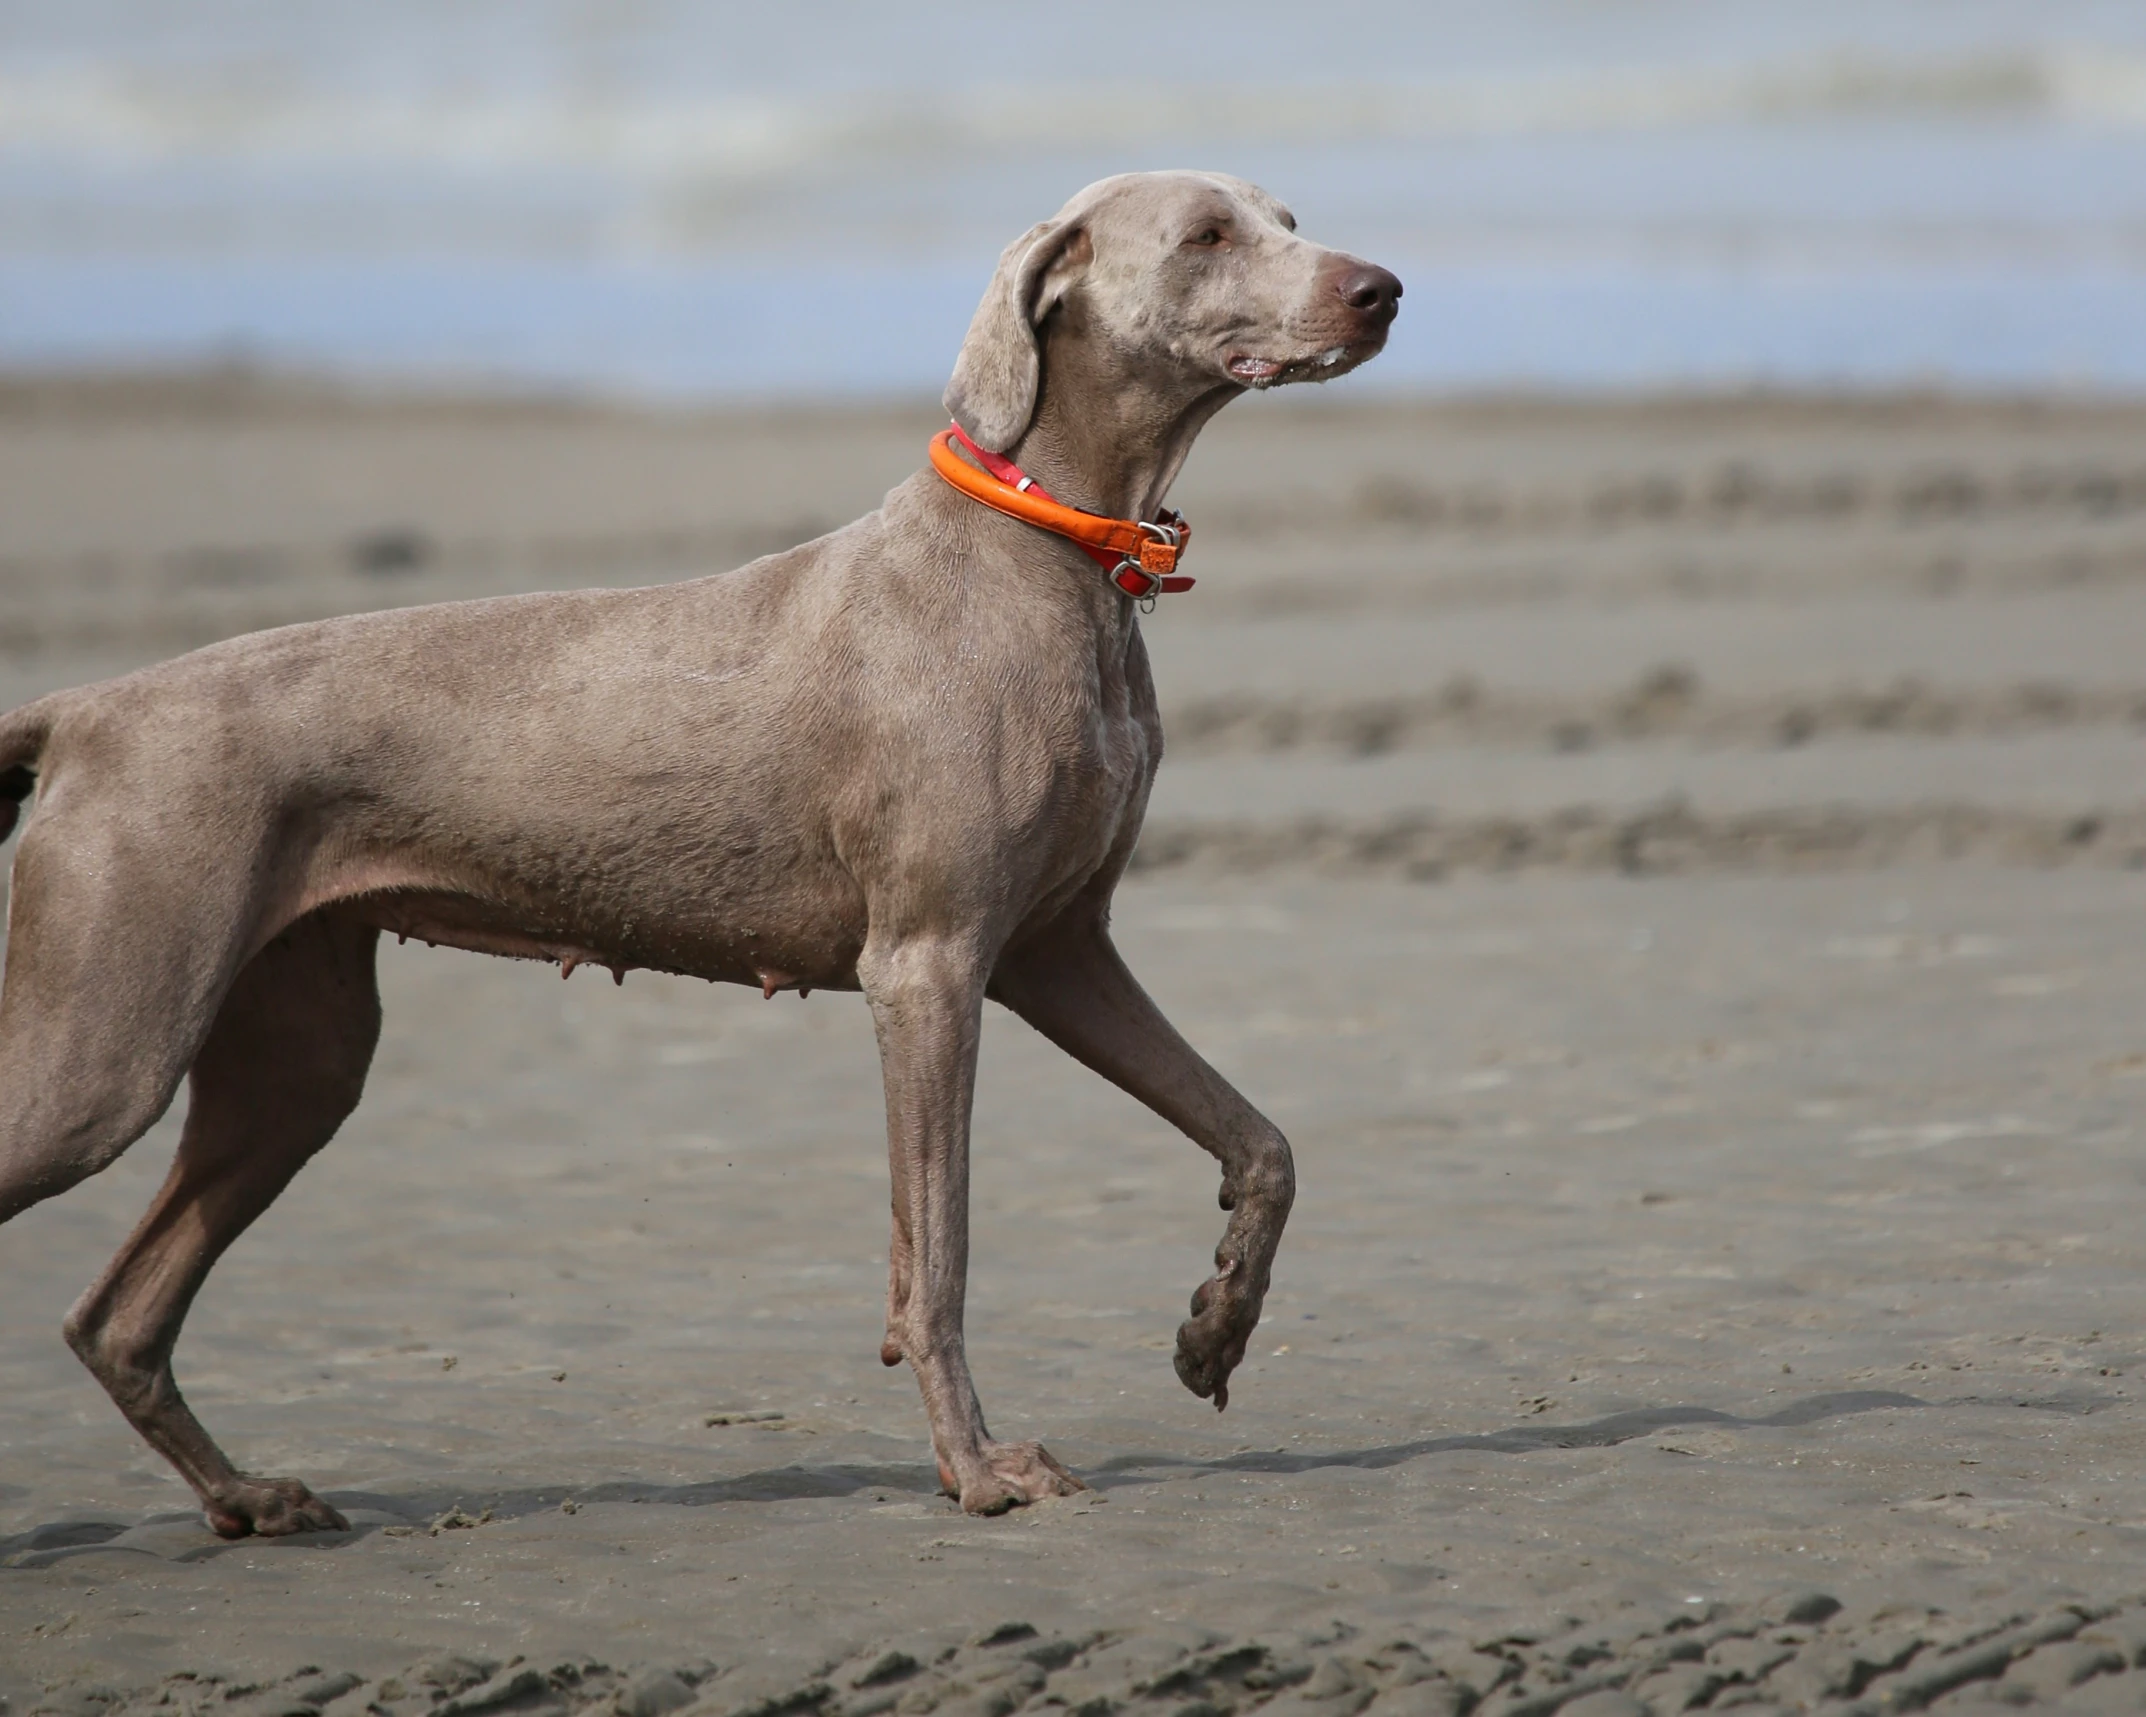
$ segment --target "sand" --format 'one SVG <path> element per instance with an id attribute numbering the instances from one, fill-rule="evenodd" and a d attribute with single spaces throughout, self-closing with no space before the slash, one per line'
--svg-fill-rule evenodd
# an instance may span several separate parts
<path id="1" fill-rule="evenodd" d="M 856 997 L 790 998 L 389 948 L 386 1035 L 364 1108 L 211 1280 L 178 1356 L 189 1398 L 244 1464 L 305 1475 L 353 1517 L 351 1535 L 223 1545 L 64 1349 L 57 1322 L 149 1197 L 175 1136 L 169 1119 L 110 1172 L 0 1232 L 0 1686 L 14 1714 L 148 1711 L 788 1713 L 1424 1715 L 2049 1701 L 2146 1708 L 2146 1412 L 2146 1172 L 2146 659 L 2146 408 L 1916 399 L 1349 406 L 1252 401 L 1211 430 L 1181 488 L 1201 585 L 1148 623 L 1173 747 L 1118 918 L 1127 955 L 1179 1022 L 1294 1138 L 1302 1187 L 1262 1329 L 1222 1417 L 1175 1383 L 1169 1340 L 1219 1230 L 1212 1166 L 1158 1122 L 994 1011 L 978 1101 L 972 1353 L 995 1428 L 1045 1438 L 1092 1490 L 991 1522 L 937 1498 L 914 1386 L 877 1364 L 887 1196 L 870 1025 Z M 119 670 L 236 630 L 360 607 L 710 571 L 853 514 L 918 464 L 928 409 L 667 416 L 573 404 L 372 398 L 230 378 L 0 388 L 0 702 Z"/>

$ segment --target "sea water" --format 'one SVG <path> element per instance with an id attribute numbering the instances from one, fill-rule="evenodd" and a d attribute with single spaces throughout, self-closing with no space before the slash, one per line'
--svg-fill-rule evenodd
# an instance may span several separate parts
<path id="1" fill-rule="evenodd" d="M 1130 168 L 1193 164 L 1253 177 L 1290 201 L 1307 234 L 1395 267 L 1408 292 L 1389 354 L 1352 387 L 1427 389 L 1808 386 L 2130 389 L 2146 386 L 2146 5 L 2137 0 L 1797 0 L 1359 0 L 1183 4 L 689 4 L 684 0 L 0 0 L 0 365 L 18 368 L 244 363 L 389 381 L 581 388 L 674 397 L 862 397 L 936 390 L 1001 246 L 1091 178 Z"/>

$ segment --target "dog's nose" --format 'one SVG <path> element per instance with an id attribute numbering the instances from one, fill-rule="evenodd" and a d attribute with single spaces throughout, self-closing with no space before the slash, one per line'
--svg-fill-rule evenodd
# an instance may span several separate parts
<path id="1" fill-rule="evenodd" d="M 1353 309 L 1382 321 L 1390 321 L 1395 315 L 1404 288 L 1395 274 L 1374 265 L 1362 264 L 1351 269 L 1339 279 L 1336 288 L 1343 300 Z"/>

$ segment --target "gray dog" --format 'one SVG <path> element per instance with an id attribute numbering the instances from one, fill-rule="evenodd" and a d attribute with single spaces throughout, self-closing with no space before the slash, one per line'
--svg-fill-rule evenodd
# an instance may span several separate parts
<path id="1" fill-rule="evenodd" d="M 1286 1139 L 1178 1036 L 1121 962 L 1108 933 L 1109 903 L 1138 835 L 1163 743 L 1134 599 L 1075 542 L 993 509 L 924 469 L 849 527 L 729 573 L 655 588 L 510 597 L 346 618 L 241 637 L 115 681 L 50 696 L 0 718 L 0 839 L 36 791 L 14 867 L 0 1023 L 0 1223 L 110 1165 L 192 1084 L 172 1173 L 121 1253 L 66 1317 L 65 1336 L 131 1423 L 180 1470 L 226 1537 L 345 1526 L 302 1482 L 239 1472 L 186 1406 L 169 1364 L 184 1315 L 214 1263 L 358 1104 L 380 1025 L 374 951 L 382 930 L 509 957 L 659 970 L 765 988 L 860 988 L 872 1009 L 883 1064 L 894 1211 L 884 1361 L 915 1369 L 945 1490 L 978 1514 L 1081 1488 L 1040 1445 L 989 1436 L 964 1353 L 969 1128 L 982 1002 L 990 995 L 1218 1158 L 1228 1226 L 1176 1342 L 1179 1377 L 1219 1407 L 1256 1323 L 1295 1183 Z M 1105 179 L 1006 248 L 959 355 L 945 400 L 985 465 L 1007 453 L 1064 505 L 1126 521 L 1153 521 L 1200 428 L 1245 389 L 1341 375 L 1382 348 L 1402 288 L 1390 273 L 1304 241 L 1272 196 L 1223 175 L 1176 172 Z"/>

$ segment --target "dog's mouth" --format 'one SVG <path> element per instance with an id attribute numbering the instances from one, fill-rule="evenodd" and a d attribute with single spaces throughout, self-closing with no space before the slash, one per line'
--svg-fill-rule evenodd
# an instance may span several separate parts
<path id="1" fill-rule="evenodd" d="M 1385 343 L 1383 337 L 1349 343 L 1339 343 L 1308 354 L 1280 359 L 1245 353 L 1230 355 L 1224 366 L 1232 379 L 1247 387 L 1266 388 L 1305 380 L 1325 380 L 1346 372 L 1377 353 Z"/>

